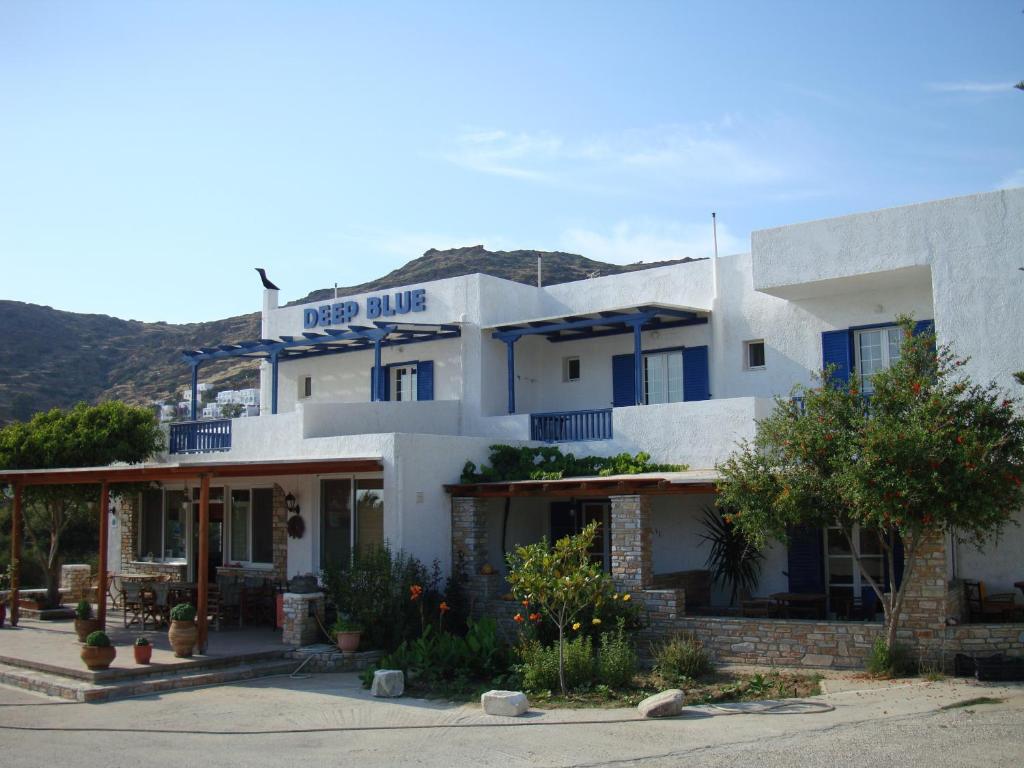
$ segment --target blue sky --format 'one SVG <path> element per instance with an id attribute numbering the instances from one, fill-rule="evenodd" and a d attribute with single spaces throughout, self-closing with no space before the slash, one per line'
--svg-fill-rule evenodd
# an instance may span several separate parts
<path id="1" fill-rule="evenodd" d="M 1024 94 L 1009 87 L 1024 77 L 1023 2 L 831 3 L 586 2 L 444 3 L 243 2 L 89 3 L 6 0 L 0 11 L 0 297 L 148 321 L 191 322 L 258 310 L 261 295 L 253 266 L 265 266 L 287 301 L 318 287 L 353 284 L 382 275 L 428 249 L 482 243 L 492 249 L 560 249 L 622 263 L 710 254 L 710 211 L 718 211 L 721 252 L 747 251 L 752 229 L 1024 184 Z"/>

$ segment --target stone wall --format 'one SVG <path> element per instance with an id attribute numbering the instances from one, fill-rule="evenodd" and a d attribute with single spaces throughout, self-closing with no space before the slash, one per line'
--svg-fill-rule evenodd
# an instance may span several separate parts
<path id="1" fill-rule="evenodd" d="M 69 601 L 75 603 L 85 599 L 91 587 L 92 577 L 91 567 L 86 564 L 67 564 L 61 566 L 60 585 L 61 594 L 66 596 Z"/>
<path id="2" fill-rule="evenodd" d="M 288 514 L 285 502 L 286 492 L 276 483 L 273 487 L 272 538 L 273 556 L 272 579 L 279 584 L 287 581 L 287 553 L 288 547 L 287 518 Z"/>
<path id="3" fill-rule="evenodd" d="M 133 573 L 131 566 L 137 557 L 138 539 L 138 516 L 137 511 L 138 499 L 136 495 L 125 495 L 119 499 L 119 516 L 118 527 L 121 539 L 120 554 L 120 573 Z"/>
<path id="4" fill-rule="evenodd" d="M 295 647 L 304 646 L 319 642 L 322 637 L 320 626 L 324 622 L 325 598 L 323 593 L 283 593 L 283 608 L 284 620 L 282 641 L 286 646 Z"/>
<path id="5" fill-rule="evenodd" d="M 950 591 L 945 536 L 930 536 L 919 543 L 914 554 L 915 560 L 900 615 L 897 637 L 898 641 L 911 649 L 920 659 L 937 663 L 941 661 L 942 649 L 948 617 L 947 611 Z M 909 562 L 912 553 L 908 547 L 904 562 Z"/>
<path id="6" fill-rule="evenodd" d="M 650 497 L 637 495 L 610 497 L 611 504 L 610 521 L 611 536 L 610 549 L 612 578 L 620 592 L 635 592 L 650 586 L 653 578 L 651 513 Z"/>
<path id="7" fill-rule="evenodd" d="M 982 656 L 1000 653 L 1010 656 L 1024 656 L 1024 622 L 1003 624 L 969 624 L 950 627 L 944 632 L 945 665 L 951 664 L 950 651 Z"/>

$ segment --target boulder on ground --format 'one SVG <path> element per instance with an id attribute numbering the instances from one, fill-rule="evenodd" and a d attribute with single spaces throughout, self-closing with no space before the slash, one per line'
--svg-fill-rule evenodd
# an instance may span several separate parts
<path id="1" fill-rule="evenodd" d="M 645 717 L 653 718 L 678 716 L 682 711 L 684 700 L 684 692 L 679 689 L 668 689 L 645 699 L 638 704 L 638 710 Z"/>
<path id="2" fill-rule="evenodd" d="M 519 716 L 525 713 L 529 708 L 529 702 L 525 694 L 517 691 L 493 690 L 481 694 L 481 703 L 486 714 L 502 716 Z"/>
<path id="3" fill-rule="evenodd" d="M 371 688 L 371 694 L 376 697 L 394 698 L 402 696 L 404 692 L 404 673 L 400 670 L 381 669 L 375 671 Z"/>

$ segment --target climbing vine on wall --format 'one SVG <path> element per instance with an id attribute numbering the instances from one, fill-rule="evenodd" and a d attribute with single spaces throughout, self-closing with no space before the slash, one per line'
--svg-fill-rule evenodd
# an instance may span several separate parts
<path id="1" fill-rule="evenodd" d="M 554 480 L 571 477 L 625 475 L 652 472 L 673 472 L 687 469 L 686 465 L 651 463 L 649 454 L 641 452 L 634 455 L 623 453 L 610 457 L 588 456 L 578 458 L 572 453 L 565 454 L 556 447 L 517 447 L 499 444 L 490 447 L 489 465 L 485 463 L 478 468 L 471 460 L 465 463 L 461 477 L 462 483 L 496 482 L 526 480 Z"/>

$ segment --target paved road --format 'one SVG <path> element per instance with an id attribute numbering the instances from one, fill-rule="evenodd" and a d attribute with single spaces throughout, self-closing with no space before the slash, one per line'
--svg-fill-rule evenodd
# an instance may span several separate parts
<path id="1" fill-rule="evenodd" d="M 171 764 L 244 767 L 294 765 L 425 766 L 449 768 L 456 766 L 717 766 L 771 768 L 778 766 L 841 766 L 845 768 L 901 766 L 983 766 L 991 768 L 1024 766 L 1024 686 L 981 686 L 964 682 L 916 683 L 833 693 L 811 700 L 835 707 L 833 711 L 810 710 L 799 714 L 731 714 L 717 709 L 697 708 L 684 718 L 667 721 L 638 720 L 633 710 L 549 711 L 497 724 L 474 707 L 406 699 L 390 703 L 369 698 L 351 675 L 318 675 L 298 682 L 283 678 L 92 705 L 58 703 L 32 694 L 0 687 L 0 764 L 8 768 L 73 764 L 82 768 Z M 980 696 L 1000 697 L 1004 702 L 944 710 L 940 707 Z M 10 730 L 16 726 L 57 730 Z"/>

